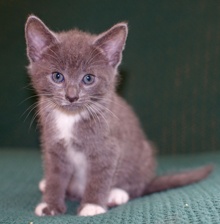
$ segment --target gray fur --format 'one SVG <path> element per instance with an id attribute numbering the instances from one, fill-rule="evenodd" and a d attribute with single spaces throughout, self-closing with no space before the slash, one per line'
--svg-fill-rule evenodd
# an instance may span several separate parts
<path id="1" fill-rule="evenodd" d="M 86 203 L 95 204 L 106 208 L 108 195 L 112 188 L 119 188 L 125 190 L 133 198 L 152 192 L 161 190 L 179 186 L 200 180 L 209 174 L 210 168 L 205 169 L 199 177 L 196 172 L 189 180 L 186 174 L 181 181 L 176 174 L 175 185 L 172 181 L 162 187 L 157 180 L 155 172 L 156 166 L 154 148 L 143 132 L 136 116 L 133 111 L 123 99 L 117 95 L 115 91 L 118 77 L 117 68 L 121 60 L 127 34 L 127 23 L 121 23 L 117 24 L 107 31 L 99 35 L 94 35 L 76 30 L 58 33 L 51 32 L 36 16 L 30 16 L 27 21 L 25 31 L 27 46 L 27 54 L 30 60 L 29 71 L 32 83 L 39 97 L 39 119 L 41 135 L 41 145 L 42 149 L 46 182 L 46 188 L 42 198 L 48 205 L 44 210 L 44 214 L 49 215 L 64 213 L 66 208 L 64 200 L 67 195 L 81 200 L 80 211 Z M 78 172 L 71 162 L 75 158 L 68 158 L 72 155 L 84 155 L 86 159 L 86 184 L 81 193 L 74 189 L 74 182 Z M 67 143 L 65 137 L 61 139 L 57 128 L 57 120 L 56 113 L 79 118 L 70 130 L 70 139 Z M 53 83 L 50 75 L 55 71 L 64 74 L 65 80 L 62 84 Z M 81 80 L 85 74 L 95 74 L 95 83 L 86 87 Z"/>

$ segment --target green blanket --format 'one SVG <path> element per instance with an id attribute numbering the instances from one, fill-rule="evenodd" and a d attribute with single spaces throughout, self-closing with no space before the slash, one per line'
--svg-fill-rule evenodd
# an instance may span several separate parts
<path id="1" fill-rule="evenodd" d="M 55 217 L 36 217 L 34 214 L 34 209 L 36 205 L 41 199 L 41 195 L 38 189 L 38 183 L 42 176 L 41 162 L 39 150 L 18 150 L 6 149 L 0 151 L 0 224 L 7 224 L 73 224 L 78 223 L 99 224 L 121 224 L 125 223 L 132 224 L 183 224 L 196 223 L 203 224 L 213 223 L 220 224 L 220 177 L 219 175 L 220 167 L 218 163 L 220 160 L 220 153 L 193 155 L 181 155 L 173 157 L 164 156 L 159 159 L 159 173 L 163 172 L 179 170 L 191 168 L 209 163 L 213 163 L 216 165 L 213 173 L 205 181 L 188 186 L 159 193 L 154 194 L 133 200 L 125 205 L 112 209 L 106 214 L 94 217 L 77 217 L 76 212 L 78 204 L 74 202 L 67 202 L 68 206 L 67 214 Z"/>

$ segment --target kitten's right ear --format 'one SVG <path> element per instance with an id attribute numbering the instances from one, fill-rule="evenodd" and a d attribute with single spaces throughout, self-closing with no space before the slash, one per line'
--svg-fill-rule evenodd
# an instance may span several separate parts
<path id="1" fill-rule="evenodd" d="M 27 54 L 30 61 L 33 62 L 37 61 L 40 59 L 43 52 L 48 46 L 57 42 L 58 42 L 56 37 L 54 33 L 47 28 L 47 26 L 37 17 L 32 15 L 30 16 L 29 16 L 25 25 L 25 35 L 27 47 Z"/>
<path id="2" fill-rule="evenodd" d="M 104 54 L 106 57 L 110 65 L 117 69 L 117 68 L 121 61 L 122 57 L 122 52 L 125 46 L 125 44 L 128 32 L 128 27 L 126 22 L 122 22 L 115 25 L 111 28 L 105 32 L 97 36 L 96 41 L 95 39 L 94 45 L 101 49 Z"/>

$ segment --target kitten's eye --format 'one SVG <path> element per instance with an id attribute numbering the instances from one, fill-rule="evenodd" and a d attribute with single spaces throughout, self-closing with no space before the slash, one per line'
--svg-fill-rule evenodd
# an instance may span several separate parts
<path id="1" fill-rule="evenodd" d="M 83 80 L 84 84 L 89 85 L 93 84 L 95 80 L 95 76 L 91 74 L 88 74 L 84 76 L 82 82 Z"/>
<path id="2" fill-rule="evenodd" d="M 61 73 L 57 72 L 53 72 L 52 75 L 52 80 L 56 83 L 60 83 L 64 81 L 64 77 Z"/>

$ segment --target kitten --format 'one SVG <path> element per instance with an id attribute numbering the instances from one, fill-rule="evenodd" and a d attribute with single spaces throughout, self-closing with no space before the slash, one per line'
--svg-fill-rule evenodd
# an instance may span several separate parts
<path id="1" fill-rule="evenodd" d="M 82 201 L 77 213 L 81 216 L 92 216 L 106 212 L 109 206 L 121 205 L 131 199 L 148 194 L 196 182 L 206 177 L 210 172 L 212 168 L 208 166 L 191 171 L 157 177 L 155 172 L 156 166 L 154 148 L 143 132 L 136 116 L 132 110 L 123 99 L 116 94 L 116 89 L 118 74 L 117 70 L 122 58 L 122 52 L 124 48 L 128 30 L 126 23 L 118 23 L 105 32 L 98 35 L 94 35 L 74 29 L 66 32 L 54 33 L 38 18 L 32 15 L 27 20 L 25 28 L 25 34 L 27 46 L 27 53 L 30 63 L 28 68 L 33 86 L 39 97 L 39 118 L 45 178 L 40 184 L 43 195 L 42 203 L 37 206 L 35 212 L 39 216 L 63 214 L 66 210 L 65 197 L 75 198 Z"/>

